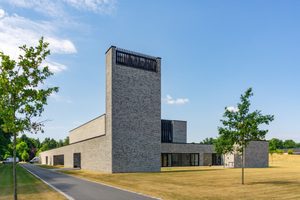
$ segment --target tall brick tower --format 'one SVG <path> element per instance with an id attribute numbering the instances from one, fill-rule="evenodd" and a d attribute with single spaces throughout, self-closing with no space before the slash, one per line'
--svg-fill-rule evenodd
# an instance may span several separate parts
<path id="1" fill-rule="evenodd" d="M 106 136 L 111 137 L 112 157 L 112 172 L 160 171 L 161 135 L 160 136 L 161 126 L 161 60 L 160 58 L 137 53 L 111 46 L 106 53 Z"/>

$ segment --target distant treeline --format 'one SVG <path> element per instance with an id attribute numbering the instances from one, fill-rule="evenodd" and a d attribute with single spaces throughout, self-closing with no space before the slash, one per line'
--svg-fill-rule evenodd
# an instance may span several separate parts
<path id="1" fill-rule="evenodd" d="M 22 136 L 17 138 L 17 143 L 16 148 L 17 152 L 17 156 L 20 160 L 24 161 L 28 161 L 37 156 L 40 152 L 67 145 L 69 144 L 69 137 L 67 137 L 63 140 L 58 140 L 58 141 L 52 138 L 46 138 L 41 142 L 39 139 L 31 138 L 23 134 Z M 4 160 L 9 157 L 13 157 L 13 152 L 12 135 L 10 134 L 4 133 L 0 131 L 0 160 Z"/>
<path id="2" fill-rule="evenodd" d="M 271 138 L 273 139 L 269 140 L 269 148 L 270 152 L 276 152 L 278 150 L 287 149 L 300 148 L 300 143 L 295 142 L 295 141 L 290 139 L 288 140 L 282 140 L 275 138 Z M 210 144 L 212 145 L 217 140 L 214 138 L 206 138 L 199 143 L 201 144 Z"/>

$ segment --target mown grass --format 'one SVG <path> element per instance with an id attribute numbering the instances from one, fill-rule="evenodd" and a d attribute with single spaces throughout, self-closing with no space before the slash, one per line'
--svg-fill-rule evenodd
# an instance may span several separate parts
<path id="1" fill-rule="evenodd" d="M 57 165 L 53 166 L 51 165 L 37 164 L 37 166 L 48 169 L 57 169 L 65 167 L 62 165 Z"/>
<path id="2" fill-rule="evenodd" d="M 62 195 L 58 193 L 38 179 L 33 176 L 24 169 L 18 165 L 17 168 L 18 193 L 18 199 L 23 200 L 61 200 L 66 199 Z M 7 165 L 0 164 L 0 200 L 8 200 L 13 199 L 13 186 L 12 165 L 10 164 L 5 164 Z"/>
<path id="3" fill-rule="evenodd" d="M 169 200 L 211 199 L 215 200 L 222 199 L 245 199 L 249 200 L 264 199 L 300 199 L 300 156 L 294 155 L 273 155 L 273 160 L 270 155 L 270 168 L 263 168 L 245 169 L 246 184 L 241 186 L 241 169 L 225 169 L 221 167 L 193 167 L 171 168 L 163 168 L 161 173 L 134 173 L 106 174 L 81 170 L 71 171 L 62 171 L 62 172 L 88 179 L 134 191 Z"/>

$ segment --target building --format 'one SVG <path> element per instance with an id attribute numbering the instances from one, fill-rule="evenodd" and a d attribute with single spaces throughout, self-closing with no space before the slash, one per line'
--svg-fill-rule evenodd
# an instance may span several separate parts
<path id="1" fill-rule="evenodd" d="M 267 141 L 251 141 L 248 145 L 245 151 L 245 167 L 248 168 L 259 168 L 268 167 L 269 165 L 269 146 Z M 224 166 L 230 168 L 238 168 L 242 167 L 242 158 L 240 154 L 240 153 L 235 152 L 233 153 L 224 155 Z"/>
<path id="2" fill-rule="evenodd" d="M 63 165 L 66 167 L 79 167 L 83 169 L 103 171 L 111 173 L 120 172 L 153 172 L 160 171 L 161 167 L 172 166 L 222 165 L 222 156 L 215 154 L 212 145 L 187 144 L 187 122 L 175 120 L 161 120 L 161 58 L 151 56 L 122 49 L 112 46 L 106 51 L 106 113 L 70 131 L 69 135 L 70 141 L 70 145 L 55 149 L 43 152 L 40 155 L 42 164 L 57 165 Z M 254 156 L 250 156 L 249 159 L 257 158 Z"/>

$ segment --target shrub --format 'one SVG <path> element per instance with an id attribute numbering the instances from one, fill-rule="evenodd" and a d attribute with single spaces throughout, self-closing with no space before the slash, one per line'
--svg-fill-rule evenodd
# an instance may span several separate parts
<path id="1" fill-rule="evenodd" d="M 285 153 L 284 152 L 284 150 L 278 149 L 277 148 L 276 153 L 281 154 Z"/>
<path id="2" fill-rule="evenodd" d="M 289 148 L 288 153 L 290 155 L 294 154 L 294 152 L 291 148 L 290 150 Z"/>

